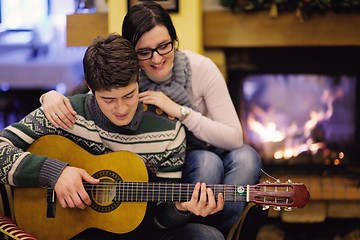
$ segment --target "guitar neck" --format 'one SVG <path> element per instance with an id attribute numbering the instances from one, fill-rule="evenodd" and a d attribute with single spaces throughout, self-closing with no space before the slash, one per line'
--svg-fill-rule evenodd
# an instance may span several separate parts
<path id="1" fill-rule="evenodd" d="M 98 194 L 102 196 L 106 195 L 110 198 L 112 198 L 116 201 L 125 202 L 143 202 L 166 201 L 176 201 L 183 202 L 188 201 L 191 199 L 195 184 L 193 183 L 169 183 L 147 182 L 120 182 L 116 183 L 101 183 L 97 185 L 91 185 L 91 194 Z M 225 201 L 247 201 L 248 192 L 246 187 L 235 185 L 209 184 L 206 186 L 212 189 L 216 198 L 219 193 L 222 193 Z M 108 192 L 109 194 L 104 194 L 104 192 Z M 112 191 L 115 194 L 110 194 Z"/>

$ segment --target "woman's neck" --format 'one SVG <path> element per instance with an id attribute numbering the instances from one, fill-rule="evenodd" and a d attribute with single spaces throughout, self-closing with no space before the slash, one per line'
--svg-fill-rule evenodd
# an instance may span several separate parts
<path id="1" fill-rule="evenodd" d="M 159 84 L 165 83 L 167 82 L 172 78 L 173 74 L 173 66 L 175 65 L 172 65 L 171 70 L 166 75 L 162 77 L 158 77 L 151 74 L 145 71 L 144 71 L 147 77 L 153 82 Z"/>

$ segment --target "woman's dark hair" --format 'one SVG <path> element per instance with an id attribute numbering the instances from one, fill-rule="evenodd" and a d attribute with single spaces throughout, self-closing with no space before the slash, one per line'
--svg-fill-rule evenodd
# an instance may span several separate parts
<path id="1" fill-rule="evenodd" d="M 97 37 L 86 50 L 83 60 L 84 76 L 89 88 L 94 92 L 98 90 L 104 90 L 108 91 L 115 88 L 124 87 L 138 80 L 140 68 L 135 49 L 129 41 L 116 33 L 112 33 L 105 38 L 103 37 Z"/>
<path id="2" fill-rule="evenodd" d="M 178 42 L 178 39 L 175 28 L 173 24 L 170 16 L 166 10 L 160 5 L 154 2 L 150 1 L 146 1 L 146 2 L 135 5 L 131 7 L 129 11 L 126 15 L 123 22 L 122 29 L 122 36 L 129 40 L 133 45 L 135 47 L 138 41 L 144 33 L 149 31 L 158 25 L 162 25 L 166 27 L 173 42 Z"/>

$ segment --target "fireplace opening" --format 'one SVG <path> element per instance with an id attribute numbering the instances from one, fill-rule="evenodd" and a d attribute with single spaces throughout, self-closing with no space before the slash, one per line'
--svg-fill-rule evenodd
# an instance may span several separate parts
<path id="1" fill-rule="evenodd" d="M 243 81 L 242 96 L 240 108 L 242 112 L 241 121 L 244 127 L 245 138 L 257 148 L 266 163 L 285 164 L 315 164 L 338 165 L 349 162 L 346 152 L 346 147 L 354 142 L 354 134 L 355 124 L 354 119 L 356 78 L 352 76 L 343 76 L 311 74 L 253 74 L 246 77 Z"/>
<path id="2" fill-rule="evenodd" d="M 225 49 L 229 89 L 243 127 L 245 142 L 251 145 L 258 150 L 267 169 L 277 169 L 313 171 L 321 172 L 325 170 L 346 171 L 360 168 L 360 156 L 358 148 L 360 140 L 358 123 L 359 119 L 360 95 L 359 90 L 360 62 L 355 55 L 357 47 L 286 47 L 281 48 L 247 48 Z"/>

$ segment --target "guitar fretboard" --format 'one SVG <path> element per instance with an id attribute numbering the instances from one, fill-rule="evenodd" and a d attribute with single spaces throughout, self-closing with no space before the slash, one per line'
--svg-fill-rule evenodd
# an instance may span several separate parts
<path id="1" fill-rule="evenodd" d="M 93 185 L 91 189 L 93 196 L 97 196 L 103 198 L 111 198 L 115 201 L 136 202 L 172 201 L 177 201 L 181 202 L 188 201 L 191 199 L 195 184 L 191 183 L 178 183 L 136 182 L 119 182 L 115 183 L 101 183 L 97 185 Z M 248 186 L 246 187 L 236 185 L 208 184 L 207 187 L 212 189 L 217 200 L 217 194 L 222 193 L 225 201 L 245 201 L 246 199 Z"/>

